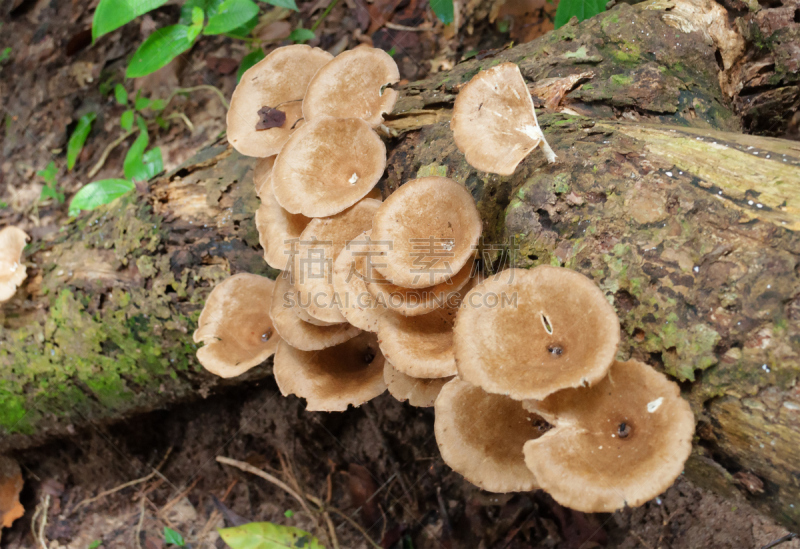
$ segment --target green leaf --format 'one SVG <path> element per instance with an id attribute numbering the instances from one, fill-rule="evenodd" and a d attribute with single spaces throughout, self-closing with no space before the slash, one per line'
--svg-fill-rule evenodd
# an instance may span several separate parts
<path id="1" fill-rule="evenodd" d="M 260 48 L 253 51 L 244 56 L 240 64 L 237 74 L 237 84 L 242 76 L 247 70 L 260 61 L 265 58 L 265 53 Z"/>
<path id="2" fill-rule="evenodd" d="M 114 92 L 115 98 L 118 104 L 123 106 L 128 104 L 128 95 L 127 91 L 123 85 L 118 83 L 114 88 Z"/>
<path id="3" fill-rule="evenodd" d="M 260 0 L 263 2 L 277 7 L 281 7 L 296 11 L 300 11 L 297 6 L 295 0 Z"/>
<path id="4" fill-rule="evenodd" d="M 325 549 L 318 539 L 308 532 L 294 527 L 284 526 L 268 522 L 256 522 L 235 527 L 219 529 L 218 531 L 224 542 L 232 549 L 284 549 L 288 547 L 300 549 Z"/>
<path id="5" fill-rule="evenodd" d="M 211 35 L 222 34 L 238 28 L 257 16 L 259 11 L 258 5 L 252 0 L 226 0 L 220 5 L 216 14 L 210 17 L 203 33 L 207 35 Z"/>
<path id="6" fill-rule="evenodd" d="M 150 109 L 153 111 L 160 111 L 164 109 L 166 105 L 166 104 L 165 100 L 161 99 L 152 100 L 152 101 L 150 105 Z"/>
<path id="7" fill-rule="evenodd" d="M 129 109 L 122 113 L 120 120 L 120 124 L 123 130 L 128 131 L 132 129 L 134 120 L 134 109 Z"/>
<path id="8" fill-rule="evenodd" d="M 185 546 L 185 542 L 181 534 L 172 529 L 168 527 L 164 527 L 164 536 L 166 544 L 171 544 L 179 546 Z"/>
<path id="9" fill-rule="evenodd" d="M 309 29 L 297 28 L 292 31 L 289 36 L 289 39 L 296 43 L 303 43 L 312 39 L 315 38 L 315 33 Z"/>
<path id="10" fill-rule="evenodd" d="M 51 186 L 55 183 L 55 177 L 58 171 L 53 160 L 46 166 L 46 168 L 36 173 L 38 176 L 43 178 L 48 185 Z"/>
<path id="11" fill-rule="evenodd" d="M 95 549 L 101 545 L 103 541 L 99 540 L 94 540 L 96 541 L 91 542 L 87 549 Z"/>
<path id="12" fill-rule="evenodd" d="M 65 200 L 65 195 L 57 190 L 55 187 L 45 186 L 41 190 L 40 199 L 42 201 L 51 198 L 55 199 L 59 204 L 63 203 Z"/>
<path id="13" fill-rule="evenodd" d="M 224 34 L 233 38 L 239 38 L 243 39 L 248 37 L 256 26 L 258 25 L 259 20 L 259 16 L 257 15 L 251 19 L 244 24 Z"/>
<path id="14" fill-rule="evenodd" d="M 7 47 L 0 51 L 0 66 L 6 63 L 10 58 L 12 52 L 12 48 L 11 47 Z"/>
<path id="15" fill-rule="evenodd" d="M 430 4 L 431 8 L 442 23 L 449 24 L 454 21 L 454 11 L 453 0 L 430 0 Z"/>
<path id="16" fill-rule="evenodd" d="M 137 93 L 134 104 L 136 110 L 139 111 L 146 109 L 150 106 L 151 100 L 147 98 L 142 96 Z"/>
<path id="17" fill-rule="evenodd" d="M 168 64 L 174 58 L 191 48 L 199 30 L 195 32 L 196 27 L 190 27 L 183 25 L 173 25 L 155 30 L 136 51 L 126 71 L 126 78 L 134 78 L 144 76 L 152 73 Z"/>
<path id="18" fill-rule="evenodd" d="M 580 22 L 605 11 L 606 0 L 560 0 L 557 9 L 554 24 L 555 28 L 557 29 L 566 24 L 573 16 L 577 17 Z"/>
<path id="19" fill-rule="evenodd" d="M 155 9 L 165 4 L 168 0 L 100 0 L 94 14 L 92 29 L 92 40 L 95 41 L 100 37 L 115 30 L 131 21 L 137 17 Z"/>
<path id="20" fill-rule="evenodd" d="M 129 179 L 136 181 L 147 181 L 163 170 L 163 162 L 160 147 L 144 153 L 149 143 L 149 137 L 146 126 L 143 120 L 140 116 L 137 120 L 140 130 L 139 134 L 127 153 L 123 163 L 124 176 Z"/>
<path id="21" fill-rule="evenodd" d="M 284 516 L 288 518 L 290 518 L 294 516 L 294 512 L 291 510 L 287 510 L 284 512 Z"/>
<path id="22" fill-rule="evenodd" d="M 74 196 L 70 202 L 69 211 L 69 216 L 75 216 L 82 210 L 92 210 L 102 205 L 107 204 L 133 190 L 135 186 L 133 182 L 125 179 L 106 179 L 90 183 L 81 188 Z"/>
<path id="23" fill-rule="evenodd" d="M 72 170 L 90 132 L 93 121 L 96 119 L 96 115 L 93 111 L 82 116 L 79 120 L 72 134 L 69 139 L 67 147 L 67 164 L 68 172 Z"/>

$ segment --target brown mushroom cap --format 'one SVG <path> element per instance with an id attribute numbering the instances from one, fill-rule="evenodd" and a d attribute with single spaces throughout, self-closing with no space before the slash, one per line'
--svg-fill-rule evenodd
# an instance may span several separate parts
<path id="1" fill-rule="evenodd" d="M 487 491 L 498 493 L 533 490 L 538 488 L 534 475 L 525 465 L 523 447 L 526 442 L 541 436 L 543 422 L 536 414 L 526 411 L 521 402 L 499 395 L 490 394 L 455 377 L 443 387 L 435 403 L 435 435 L 443 460 L 454 470 L 472 483 Z"/>
<path id="2" fill-rule="evenodd" d="M 229 143 L 244 156 L 266 157 L 278 154 L 293 131 L 295 125 L 302 117 L 302 101 L 309 83 L 316 72 L 334 57 L 326 51 L 305 45 L 292 45 L 276 49 L 244 73 L 232 96 L 227 116 L 227 134 Z M 286 118 L 281 126 L 263 130 L 255 130 L 261 119 L 259 112 L 263 107 L 270 107 L 286 113 Z"/>
<path id="3" fill-rule="evenodd" d="M 386 165 L 386 149 L 380 137 L 362 120 L 353 118 L 343 119 L 321 117 L 305 124 L 293 134 L 276 160 L 272 175 L 274 193 L 279 204 L 291 213 L 298 213 L 311 217 L 327 217 L 338 213 L 351 206 L 367 195 L 380 180 Z"/>
<path id="4" fill-rule="evenodd" d="M 394 368 L 390 362 L 386 359 L 384 369 L 384 380 L 387 386 L 389 393 L 397 400 L 403 402 L 407 401 L 411 406 L 418 407 L 432 407 L 441 389 L 453 377 L 448 377 L 433 379 L 421 379 L 412 377 L 405 374 Z"/>
<path id="5" fill-rule="evenodd" d="M 455 275 L 472 256 L 481 234 L 482 223 L 471 194 L 464 186 L 448 178 L 432 176 L 408 181 L 385 200 L 374 217 L 372 238 L 375 243 L 375 250 L 381 252 L 381 256 L 374 262 L 375 267 L 386 279 L 399 286 L 410 288 L 422 288 L 436 285 Z"/>
<path id="6" fill-rule="evenodd" d="M 194 334 L 195 343 L 205 343 L 197 352 L 198 361 L 210 372 L 224 378 L 235 377 L 258 365 L 274 354 L 280 338 L 274 327 L 269 314 L 275 283 L 268 278 L 246 273 L 230 276 L 211 291 L 198 320 L 198 327 Z"/>
<path id="7" fill-rule="evenodd" d="M 478 73 L 460 90 L 456 99 L 450 125 L 457 147 L 465 154 L 467 162 L 477 170 L 505 175 L 513 174 L 518 164 L 537 146 L 542 146 L 549 162 L 554 162 L 556 157 L 545 140 L 537 121 L 531 96 L 517 65 L 506 62 Z"/>
<path id="8" fill-rule="evenodd" d="M 10 226 L 0 230 L 0 303 L 9 300 L 15 294 L 17 287 L 26 279 L 26 268 L 22 261 L 22 253 L 28 239 L 28 235 L 16 227 Z"/>
<path id="9" fill-rule="evenodd" d="M 382 352 L 397 370 L 411 377 L 425 379 L 446 377 L 456 375 L 457 371 L 455 358 L 453 326 L 458 308 L 444 308 L 425 315 L 410 317 L 388 313 L 380 321 L 378 331 L 379 340 Z"/>
<path id="10" fill-rule="evenodd" d="M 264 251 L 264 259 L 272 267 L 279 270 L 287 270 L 290 262 L 293 242 L 295 244 L 308 224 L 310 219 L 300 214 L 292 214 L 280 207 L 275 198 L 270 185 L 271 178 L 268 178 L 260 192 L 261 204 L 255 215 L 255 222 L 259 237 L 259 241 Z"/>
<path id="11" fill-rule="evenodd" d="M 391 112 L 399 94 L 394 90 L 383 86 L 395 83 L 400 79 L 399 70 L 393 58 L 382 50 L 376 48 L 360 47 L 355 49 L 341 53 L 332 61 L 319 70 L 310 83 L 303 104 L 303 114 L 307 122 L 322 116 L 331 116 L 339 118 L 357 118 L 365 120 L 371 127 L 376 127 L 382 122 L 384 113 Z"/>
<path id="12" fill-rule="evenodd" d="M 292 347 L 285 342 L 279 346 L 275 359 L 274 372 L 275 378 L 281 393 L 285 396 L 292 394 L 306 399 L 308 411 L 345 411 L 349 405 L 359 406 L 384 392 L 387 388 L 383 378 L 384 359 L 380 352 L 375 335 L 367 332 L 336 346 L 313 352 L 301 351 Z"/>
<path id="13" fill-rule="evenodd" d="M 379 319 L 386 313 L 386 307 L 377 301 L 368 290 L 365 280 L 369 261 L 371 231 L 366 231 L 346 244 L 334 262 L 333 279 L 333 285 L 340 307 L 341 313 L 348 322 L 363 330 L 371 332 L 377 332 Z"/>
<path id="14" fill-rule="evenodd" d="M 253 180 L 257 196 L 261 197 L 265 192 L 272 193 L 272 184 L 270 176 L 277 156 L 270 156 L 268 157 L 259 159 L 254 168 Z M 272 199 L 274 202 L 274 197 Z"/>
<path id="15" fill-rule="evenodd" d="M 355 205 L 342 212 L 331 217 L 313 219 L 303 232 L 295 248 L 297 252 L 293 257 L 292 271 L 294 275 L 294 283 L 300 305 L 313 317 L 326 322 L 345 322 L 345 317 L 342 315 L 333 285 L 333 264 L 346 244 L 371 228 L 372 219 L 381 202 L 371 199 L 363 199 Z"/>
<path id="16" fill-rule="evenodd" d="M 641 505 L 666 490 L 681 473 L 691 451 L 694 428 L 694 417 L 688 402 L 681 398 L 678 385 L 647 365 L 634 360 L 627 362 L 615 362 L 604 379 L 591 388 L 566 389 L 552 395 L 543 401 L 529 401 L 524 404 L 556 426 L 539 439 L 527 442 L 524 447 L 525 461 L 541 487 L 562 505 L 584 512 L 612 512 L 625 506 L 633 507 Z"/>
<path id="17" fill-rule="evenodd" d="M 592 385 L 604 377 L 615 356 L 619 339 L 619 321 L 613 308 L 606 300 L 603 293 L 591 279 L 567 268 L 540 266 L 530 270 L 508 269 L 493 276 L 474 288 L 465 297 L 454 328 L 457 366 L 461 378 L 489 392 L 507 395 L 515 399 L 540 399 L 563 388 Z"/>
<path id="18" fill-rule="evenodd" d="M 290 345 L 300 350 L 307 351 L 319 350 L 340 344 L 358 335 L 361 331 L 357 328 L 348 324 L 337 324 L 329 326 L 319 326 L 303 321 L 298 315 L 296 311 L 299 307 L 295 291 L 288 273 L 283 273 L 276 281 L 270 313 L 275 328 L 282 338 Z"/>

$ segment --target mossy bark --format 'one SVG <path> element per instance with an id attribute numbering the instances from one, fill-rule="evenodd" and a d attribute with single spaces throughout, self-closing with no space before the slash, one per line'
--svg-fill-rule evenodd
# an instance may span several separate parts
<path id="1" fill-rule="evenodd" d="M 679 380 L 698 418 L 696 450 L 685 471 L 696 482 L 750 501 L 790 527 L 800 528 L 800 235 L 800 150 L 794 142 L 738 135 L 741 120 L 720 87 L 714 47 L 701 32 L 685 33 L 663 23 L 663 10 L 624 6 L 579 25 L 570 25 L 528 44 L 460 64 L 451 71 L 409 85 L 383 130 L 389 139 L 389 169 L 382 184 L 385 195 L 407 180 L 425 174 L 445 174 L 470 188 L 484 220 L 485 245 L 482 253 L 489 271 L 503 266 L 564 265 L 594 278 L 618 310 L 624 333 L 618 357 L 644 360 Z M 251 179 L 253 163 L 221 144 L 203 151 L 184 167 L 153 182 L 146 194 L 126 196 L 31 244 L 26 256 L 30 277 L 16 297 L 0 309 L 0 426 L 4 433 L 0 448 L 18 448 L 91 422 L 116 419 L 188 398 L 204 397 L 224 384 L 244 383 L 270 374 L 269 363 L 226 383 L 205 372 L 196 361 L 191 336 L 204 301 L 212 286 L 236 271 L 275 275 L 262 261 L 253 216 L 258 205 Z M 565 96 L 570 108 L 586 116 L 546 112 L 539 119 L 559 161 L 551 166 L 537 150 L 508 178 L 474 171 L 456 149 L 447 123 L 454 94 L 476 72 L 504 61 L 515 61 L 532 83 L 592 70 L 593 76 Z M 742 473 L 760 478 L 764 492 L 740 490 L 733 475 Z"/>

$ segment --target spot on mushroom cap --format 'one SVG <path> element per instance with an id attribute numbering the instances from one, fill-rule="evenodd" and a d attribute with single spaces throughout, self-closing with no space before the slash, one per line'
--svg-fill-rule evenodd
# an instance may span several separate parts
<path id="1" fill-rule="evenodd" d="M 268 177 L 260 190 L 261 205 L 255 215 L 255 223 L 259 236 L 259 241 L 264 251 L 264 259 L 272 267 L 279 270 L 287 270 L 291 258 L 292 240 L 298 239 L 309 223 L 310 219 L 300 214 L 292 214 L 281 208 L 275 199 L 271 186 L 271 178 Z"/>
<path id="2" fill-rule="evenodd" d="M 524 462 L 523 447 L 526 442 L 541 436 L 542 431 L 537 424 L 538 416 L 525 410 L 521 402 L 499 395 L 489 394 L 457 377 L 443 386 L 435 404 L 435 435 L 443 459 L 451 468 L 482 489 L 497 493 L 535 490 L 538 486 L 533 475 Z"/>
<path id="3" fill-rule="evenodd" d="M 441 389 L 453 377 L 448 377 L 433 379 L 425 379 L 415 378 L 407 375 L 394 368 L 390 362 L 386 359 L 384 370 L 384 380 L 387 386 L 389 393 L 396 399 L 402 402 L 407 401 L 411 406 L 418 407 L 432 407 Z"/>
<path id="4" fill-rule="evenodd" d="M 328 117 L 321 117 L 305 124 L 292 135 L 277 158 L 273 171 L 273 188 L 278 203 L 291 213 L 301 213 L 309 217 L 325 217 L 337 214 L 354 204 L 367 195 L 380 180 L 386 165 L 386 148 L 380 137 L 362 120 L 354 118 L 341 119 Z"/>
<path id="5" fill-rule="evenodd" d="M 15 294 L 17 287 L 26 279 L 26 268 L 22 261 L 22 253 L 28 239 L 28 234 L 16 227 L 10 226 L 0 230 L 0 303 L 9 300 Z"/>
<path id="6" fill-rule="evenodd" d="M 634 360 L 625 363 L 615 362 L 606 378 L 591 388 L 567 389 L 554 394 L 543 401 L 527 401 L 525 406 L 554 422 L 556 427 L 540 438 L 526 443 L 524 451 L 527 465 L 533 472 L 540 486 L 562 505 L 584 512 L 612 512 L 625 506 L 639 506 L 666 490 L 681 473 L 691 451 L 694 428 L 694 418 L 688 402 L 681 397 L 679 387 L 648 365 Z M 659 399 L 664 399 L 657 408 L 647 406 Z"/>
<path id="7" fill-rule="evenodd" d="M 304 309 L 312 316 L 326 322 L 346 322 L 341 312 L 333 284 L 332 274 L 334 262 L 347 243 L 356 238 L 371 227 L 373 217 L 381 203 L 373 199 L 363 199 L 355 205 L 340 213 L 330 217 L 313 219 L 301 234 L 299 242 L 295 243 L 296 254 L 292 257 L 292 272 L 294 276 L 294 283 L 300 305 Z"/>
<path id="8" fill-rule="evenodd" d="M 259 159 L 254 168 L 253 180 L 257 196 L 261 197 L 265 193 L 272 193 L 272 184 L 270 176 L 277 156 L 273 155 L 268 157 Z M 274 201 L 274 196 L 272 200 Z"/>
<path id="9" fill-rule="evenodd" d="M 342 53 L 318 71 L 310 83 L 303 104 L 303 114 L 308 122 L 322 116 L 332 116 L 340 118 L 359 118 L 365 120 L 372 128 L 377 126 L 383 121 L 383 114 L 391 112 L 398 97 L 398 92 L 390 88 L 382 89 L 385 85 L 396 83 L 400 78 L 399 70 L 393 58 L 381 49 L 365 47 L 361 47 Z"/>
<path id="10" fill-rule="evenodd" d="M 258 365 L 274 354 L 280 338 L 273 325 L 269 312 L 275 283 L 268 278 L 246 273 L 230 276 L 211 291 L 198 320 L 198 327 L 194 334 L 194 341 L 205 345 L 196 351 L 199 362 L 210 372 L 224 378 L 235 377 Z"/>
<path id="11" fill-rule="evenodd" d="M 604 377 L 615 356 L 619 339 L 619 321 L 613 308 L 592 280 L 574 271 L 561 267 L 540 266 L 530 270 L 508 269 L 495 275 L 473 288 L 465 298 L 454 328 L 457 365 L 460 377 L 489 392 L 507 395 L 515 399 L 541 399 L 560 389 L 594 384 Z"/>
<path id="12" fill-rule="evenodd" d="M 410 288 L 422 288 L 436 285 L 455 275 L 472 256 L 482 231 L 482 223 L 472 196 L 467 188 L 449 178 L 431 176 L 415 179 L 407 182 L 386 199 L 375 215 L 372 236 L 376 243 L 375 250 L 383 253 L 374 263 L 375 267 L 386 279 L 399 286 Z M 393 243 L 390 249 L 383 243 Z"/>
<path id="13" fill-rule="evenodd" d="M 296 312 L 299 307 L 295 290 L 288 272 L 284 272 L 277 278 L 270 311 L 270 315 L 277 331 L 288 344 L 300 350 L 307 351 L 319 350 L 340 344 L 358 335 L 361 331 L 357 328 L 348 324 L 336 324 L 329 326 L 320 326 L 303 321 Z"/>
<path id="14" fill-rule="evenodd" d="M 313 352 L 301 351 L 292 347 L 285 342 L 280 345 L 275 358 L 274 373 L 279 389 L 284 396 L 292 394 L 306 399 L 308 411 L 345 411 L 349 405 L 359 406 L 384 392 L 387 388 L 383 378 L 384 359 L 378 347 L 376 335 L 365 332 L 358 336 L 336 346 Z"/>
<path id="15" fill-rule="evenodd" d="M 512 175 L 518 164 L 534 149 L 545 142 L 537 121 L 531 96 L 517 65 L 506 62 L 478 73 L 460 90 L 456 99 L 450 125 L 458 149 L 465 154 L 467 162 L 477 170 L 504 175 Z M 547 145 L 545 151 L 553 153 Z M 554 162 L 555 155 L 547 159 Z"/>
<path id="16" fill-rule="evenodd" d="M 292 45 L 276 49 L 244 73 L 232 96 L 226 120 L 228 141 L 240 154 L 257 157 L 266 157 L 277 154 L 292 133 L 294 124 L 302 117 L 302 101 L 309 83 L 316 72 L 334 57 L 326 51 L 305 45 Z M 257 132 L 256 127 L 260 119 L 258 111 L 264 107 L 276 108 L 286 114 L 286 119 L 282 126 Z"/>
<path id="17" fill-rule="evenodd" d="M 377 332 L 379 319 L 386 313 L 386 307 L 375 299 L 368 290 L 365 278 L 369 276 L 366 272 L 369 261 L 371 231 L 366 231 L 347 244 L 339 254 L 334 263 L 333 276 L 333 285 L 340 307 L 340 311 L 347 321 L 360 329 L 371 332 Z"/>

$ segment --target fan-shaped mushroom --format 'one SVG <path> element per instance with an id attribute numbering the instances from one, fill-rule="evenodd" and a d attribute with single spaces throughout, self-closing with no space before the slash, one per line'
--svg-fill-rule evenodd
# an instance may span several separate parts
<path id="1" fill-rule="evenodd" d="M 266 157 L 278 154 L 302 117 L 302 101 L 309 83 L 318 70 L 332 59 L 332 55 L 318 48 L 312 48 L 306 45 L 292 45 L 276 49 L 245 72 L 233 93 L 227 116 L 227 134 L 229 143 L 241 154 L 257 157 Z"/>
<path id="2" fill-rule="evenodd" d="M 375 335 L 366 332 L 337 346 L 314 352 L 307 352 L 296 349 L 284 342 L 279 347 L 275 358 L 274 375 L 281 393 L 285 396 L 293 394 L 306 399 L 308 411 L 345 411 L 349 405 L 359 406 L 384 392 L 387 388 L 383 378 L 384 359 L 378 347 Z"/>
<path id="3" fill-rule="evenodd" d="M 478 170 L 505 175 L 513 174 L 518 164 L 537 146 L 541 146 L 549 162 L 555 162 L 556 157 L 546 141 L 537 120 L 531 96 L 517 65 L 507 62 L 478 73 L 459 92 L 455 102 L 450 126 L 453 132 L 456 145 L 465 155 L 468 163 Z"/>
<path id="4" fill-rule="evenodd" d="M 17 287 L 26 279 L 26 268 L 22 261 L 22 253 L 28 239 L 28 235 L 16 227 L 10 226 L 0 230 L 0 303 L 9 300 L 15 294 Z"/>
<path id="5" fill-rule="evenodd" d="M 300 214 L 291 214 L 281 207 L 275 199 L 271 186 L 271 177 L 267 177 L 260 191 L 261 205 L 255 215 L 255 223 L 259 236 L 259 241 L 264 251 L 264 259 L 272 267 L 279 270 L 287 270 L 292 256 L 292 247 L 297 244 L 303 231 L 307 226 L 310 219 Z"/>
<path id="6" fill-rule="evenodd" d="M 434 286 L 454 276 L 472 256 L 481 234 L 482 223 L 470 192 L 462 185 L 448 178 L 431 176 L 408 181 L 385 200 L 374 217 L 372 237 L 375 250 L 380 251 L 380 261 L 375 261 L 374 266 L 386 279 L 399 286 L 407 288 L 422 288 Z"/>
<path id="7" fill-rule="evenodd" d="M 254 168 L 253 180 L 257 196 L 261 197 L 263 193 L 268 193 L 272 194 L 272 184 L 270 176 L 277 156 L 270 156 L 268 157 L 259 159 Z M 274 201 L 274 196 L 271 200 Z"/>
<path id="8" fill-rule="evenodd" d="M 368 47 L 360 47 L 340 54 L 316 74 L 309 85 L 303 104 L 303 114 L 308 122 L 322 116 L 331 116 L 339 118 L 359 118 L 364 120 L 372 127 L 376 127 L 382 122 L 383 114 L 391 112 L 398 96 L 397 91 L 384 87 L 398 81 L 400 77 L 398 68 L 392 57 L 382 50 Z"/>
<path id="9" fill-rule="evenodd" d="M 199 362 L 210 372 L 224 378 L 235 377 L 258 365 L 274 354 L 280 337 L 275 331 L 269 314 L 275 283 L 268 278 L 246 273 L 241 273 L 228 278 L 214 288 L 209 295 L 198 320 L 198 327 L 194 334 L 194 341 L 205 345 L 196 351 Z"/>
<path id="10" fill-rule="evenodd" d="M 613 308 L 606 300 L 603 293 L 591 279 L 565 268 L 540 266 L 530 270 L 509 269 L 496 274 L 474 288 L 465 297 L 454 328 L 457 366 L 459 374 L 463 379 L 492 393 L 503 394 L 515 399 L 541 399 L 560 389 L 594 384 L 604 377 L 615 356 L 619 339 L 619 321 Z"/>
<path id="11" fill-rule="evenodd" d="M 340 308 L 341 313 L 348 322 L 366 331 L 377 332 L 379 319 L 386 313 L 386 307 L 381 303 L 377 301 L 367 288 L 367 284 L 371 242 L 370 238 L 371 230 L 365 232 L 346 244 L 345 248 L 340 252 L 334 263 L 333 276 L 333 285 Z"/>
<path id="12" fill-rule="evenodd" d="M 432 407 L 441 389 L 453 377 L 448 377 L 432 379 L 425 379 L 415 378 L 407 375 L 394 368 L 390 362 L 386 359 L 384 370 L 384 380 L 387 386 L 389 393 L 397 400 L 403 402 L 407 401 L 411 406 L 418 407 Z"/>
<path id="13" fill-rule="evenodd" d="M 527 442 L 541 436 L 545 422 L 535 414 L 525 410 L 522 403 L 506 397 L 487 393 L 458 378 L 454 378 L 443 386 L 435 403 L 435 435 L 443 460 L 453 469 L 472 483 L 487 491 L 501 493 L 532 490 L 538 487 L 532 472 L 526 467 L 522 449 Z"/>
<path id="14" fill-rule="evenodd" d="M 663 375 L 647 365 L 634 360 L 613 365 L 604 379 L 591 388 L 566 389 L 550 396 L 543 401 L 526 401 L 525 407 L 543 416 L 556 427 L 540 438 L 527 442 L 524 447 L 525 461 L 540 486 L 562 505 L 584 512 L 611 512 L 626 506 L 633 507 L 641 505 L 666 490 L 680 474 L 691 451 L 694 428 L 694 417 L 688 402 L 681 398 L 679 387 Z"/>

